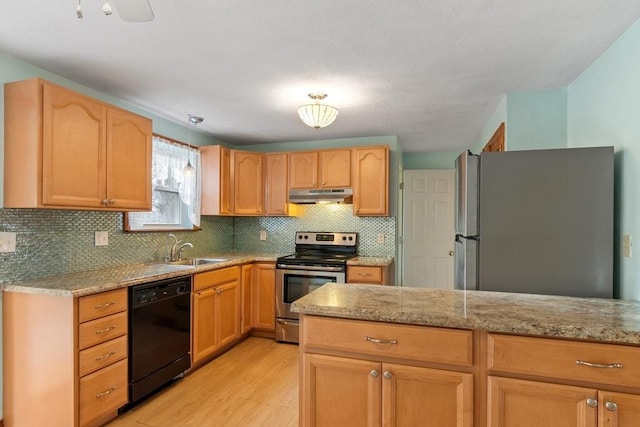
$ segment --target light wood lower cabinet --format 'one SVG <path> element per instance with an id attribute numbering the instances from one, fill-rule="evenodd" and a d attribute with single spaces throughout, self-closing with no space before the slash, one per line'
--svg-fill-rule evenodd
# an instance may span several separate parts
<path id="1" fill-rule="evenodd" d="M 489 427 L 532 427 L 536 426 L 563 427 L 630 427 L 640 425 L 640 394 L 615 391 L 610 389 L 623 388 L 640 392 L 640 347 L 543 338 L 488 334 L 488 343 L 488 423 Z"/>
<path id="2" fill-rule="evenodd" d="M 273 332 L 275 332 L 275 263 L 256 263 L 254 267 L 253 303 L 254 307 L 253 326 L 257 329 Z"/>
<path id="3" fill-rule="evenodd" d="M 507 378 L 489 377 L 488 400 L 489 404 L 488 417 L 490 426 L 511 427 L 631 427 L 640 425 L 640 395 L 602 391 L 594 389 Z"/>
<path id="4" fill-rule="evenodd" d="M 446 427 L 471 427 L 473 422 L 473 373 L 453 371 L 454 366 L 468 367 L 472 365 L 472 332 L 468 331 L 317 317 L 304 315 L 301 325 L 302 370 L 301 391 L 301 426 L 316 426 L 360 425 L 367 426 L 407 426 L 430 425 Z M 437 366 L 450 365 L 452 370 L 418 366 L 430 363 Z M 396 361 L 407 360 L 406 364 Z"/>
<path id="5" fill-rule="evenodd" d="M 347 283 L 358 283 L 371 284 L 388 285 L 390 284 L 389 275 L 389 266 L 355 266 L 347 265 Z"/>
<path id="6" fill-rule="evenodd" d="M 194 274 L 194 285 L 192 311 L 192 360 L 194 364 L 201 361 L 214 353 L 219 349 L 232 342 L 240 337 L 241 317 L 241 293 L 239 267 L 236 266 Z"/>
<path id="7" fill-rule="evenodd" d="M 127 288 L 78 298 L 60 296 L 7 292 L 3 292 L 3 388 L 4 392 L 3 413 L 4 423 L 7 427 L 18 426 L 101 426 L 117 415 L 117 410 L 128 402 L 127 386 L 128 382 L 127 333 Z"/>
<path id="8" fill-rule="evenodd" d="M 252 318 L 253 306 L 253 276 L 254 264 L 246 264 L 241 266 L 241 298 L 242 302 L 241 317 L 241 333 L 245 334 L 253 329 L 253 322 Z"/>

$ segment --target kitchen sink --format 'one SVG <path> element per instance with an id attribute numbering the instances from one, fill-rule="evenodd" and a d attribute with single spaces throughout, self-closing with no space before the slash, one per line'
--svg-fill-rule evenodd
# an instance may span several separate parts
<path id="1" fill-rule="evenodd" d="M 196 266 L 219 263 L 227 261 L 229 259 L 223 258 L 193 258 L 191 259 L 184 259 L 177 261 L 168 262 L 165 264 L 174 265 Z"/>

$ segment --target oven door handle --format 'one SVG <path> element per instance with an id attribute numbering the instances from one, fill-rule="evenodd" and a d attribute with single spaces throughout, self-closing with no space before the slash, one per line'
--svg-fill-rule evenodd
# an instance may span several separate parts
<path id="1" fill-rule="evenodd" d="M 301 270 L 307 271 L 343 272 L 345 267 L 336 266 L 338 267 L 313 266 L 301 265 L 291 265 L 277 264 L 277 270 L 285 270 L 285 272 L 289 272 L 294 273 Z"/>

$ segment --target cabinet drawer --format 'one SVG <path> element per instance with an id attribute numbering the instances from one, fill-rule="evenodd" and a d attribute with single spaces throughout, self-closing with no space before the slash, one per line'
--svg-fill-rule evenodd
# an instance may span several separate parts
<path id="1" fill-rule="evenodd" d="M 467 330 L 461 330 L 408 325 L 400 325 L 376 322 L 326 318 L 322 317 L 304 316 L 302 328 L 302 339 L 305 346 L 319 348 L 381 356 L 459 366 L 471 366 L 473 362 L 472 355 L 472 332 Z M 385 341 L 395 340 L 397 343 L 381 342 L 376 340 Z"/>
<path id="2" fill-rule="evenodd" d="M 127 288 L 117 290 L 86 296 L 79 299 L 78 315 L 80 323 L 108 315 L 127 310 Z"/>
<path id="3" fill-rule="evenodd" d="M 494 372 L 498 371 L 529 375 L 625 386 L 640 388 L 640 347 L 636 347 L 608 344 L 579 342 L 554 339 L 498 335 L 490 334 L 488 340 L 488 369 Z M 594 364 L 597 366 L 588 366 L 578 361 Z"/>
<path id="4" fill-rule="evenodd" d="M 347 282 L 354 283 L 383 283 L 383 268 L 375 266 L 347 266 Z"/>
<path id="5" fill-rule="evenodd" d="M 95 424 L 95 421 L 108 414 L 114 412 L 119 408 L 128 402 L 127 387 L 128 383 L 127 364 L 127 358 L 112 365 L 84 377 L 80 379 L 80 425 Z"/>
<path id="6" fill-rule="evenodd" d="M 127 336 L 123 336 L 80 351 L 79 356 L 79 376 L 83 376 L 123 359 L 127 356 Z"/>
<path id="7" fill-rule="evenodd" d="M 196 291 L 200 290 L 232 281 L 239 280 L 239 267 L 237 266 L 229 267 L 195 274 L 193 281 L 193 290 Z"/>
<path id="8" fill-rule="evenodd" d="M 127 334 L 127 312 L 122 312 L 91 321 L 83 323 L 79 325 L 78 335 L 79 349 L 81 350 Z"/>

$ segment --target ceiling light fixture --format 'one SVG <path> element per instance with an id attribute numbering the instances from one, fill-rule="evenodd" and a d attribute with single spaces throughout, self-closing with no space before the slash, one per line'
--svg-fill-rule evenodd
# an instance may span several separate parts
<path id="1" fill-rule="evenodd" d="M 327 94 L 313 94 L 311 93 L 307 95 L 316 103 L 303 105 L 298 108 L 298 114 L 301 120 L 308 126 L 318 129 L 323 128 L 331 124 L 337 117 L 339 110 L 331 106 L 324 104 L 320 104 L 320 101 L 327 97 Z"/>
<path id="2" fill-rule="evenodd" d="M 101 9 L 104 14 L 108 16 L 109 15 L 111 15 L 113 11 L 111 5 L 109 4 L 109 0 L 105 0 L 105 2 L 102 7 Z"/>
<path id="3" fill-rule="evenodd" d="M 188 143 L 191 147 L 191 125 L 196 125 L 204 121 L 203 117 L 194 116 L 190 114 L 188 116 Z M 186 165 L 183 170 L 183 176 L 195 176 L 196 172 L 195 168 L 191 164 L 189 159 Z"/>

